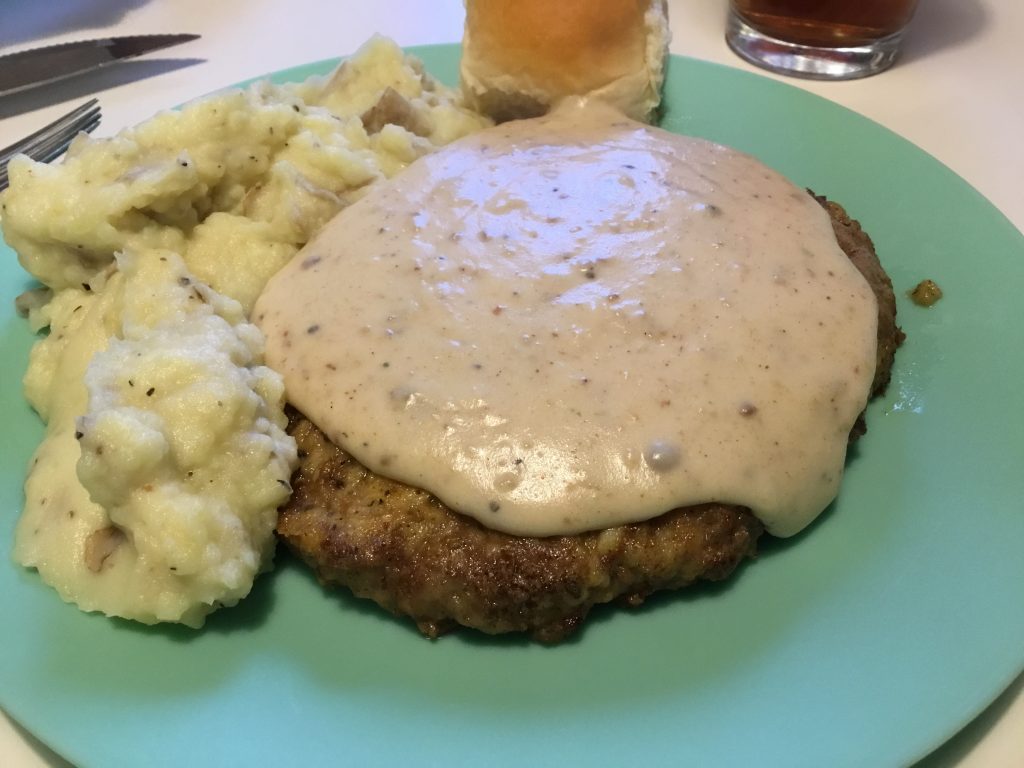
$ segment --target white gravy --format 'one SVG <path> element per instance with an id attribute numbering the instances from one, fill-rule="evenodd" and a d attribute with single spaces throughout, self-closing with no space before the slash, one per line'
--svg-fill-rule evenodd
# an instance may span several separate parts
<path id="1" fill-rule="evenodd" d="M 429 490 L 447 505 L 493 528 L 519 535 L 543 536 L 593 530 L 650 518 L 680 506 L 715 501 L 746 505 L 778 536 L 794 535 L 823 510 L 839 491 L 849 431 L 867 400 L 875 363 L 877 306 L 869 286 L 837 245 L 827 214 L 806 192 L 749 156 L 721 146 L 634 123 L 602 104 L 569 103 L 543 118 L 507 123 L 469 137 L 417 162 L 343 211 L 268 284 L 253 315 L 267 335 L 266 362 L 284 375 L 288 399 L 337 443 L 372 471 Z"/>

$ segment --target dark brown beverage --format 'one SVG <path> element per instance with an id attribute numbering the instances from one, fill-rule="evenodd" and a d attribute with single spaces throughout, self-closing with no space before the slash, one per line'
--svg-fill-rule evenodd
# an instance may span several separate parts
<path id="1" fill-rule="evenodd" d="M 908 24 L 918 0 L 732 0 L 733 9 L 746 24 L 766 36 L 805 46 L 830 47 L 852 47 L 866 45 L 899 32 Z"/>

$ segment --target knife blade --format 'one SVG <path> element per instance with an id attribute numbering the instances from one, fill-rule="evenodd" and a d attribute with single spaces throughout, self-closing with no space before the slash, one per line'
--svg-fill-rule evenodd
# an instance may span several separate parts
<path id="1" fill-rule="evenodd" d="M 145 35 L 111 37 L 46 46 L 0 56 L 0 97 L 54 82 L 117 62 L 200 38 L 196 34 L 155 34 Z"/>

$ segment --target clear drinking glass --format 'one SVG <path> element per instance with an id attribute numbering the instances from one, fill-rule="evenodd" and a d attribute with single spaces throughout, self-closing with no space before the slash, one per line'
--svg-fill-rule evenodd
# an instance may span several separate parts
<path id="1" fill-rule="evenodd" d="M 725 40 L 740 57 L 758 66 L 785 74 L 817 79 L 849 79 L 873 75 L 890 67 L 898 54 L 903 37 L 917 4 L 917 0 L 731 0 Z"/>

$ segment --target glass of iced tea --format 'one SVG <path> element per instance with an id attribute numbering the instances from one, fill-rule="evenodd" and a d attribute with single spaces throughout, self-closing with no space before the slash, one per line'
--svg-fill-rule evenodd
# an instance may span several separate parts
<path id="1" fill-rule="evenodd" d="M 890 67 L 897 56 L 905 30 L 914 12 L 918 0 L 731 0 L 726 36 L 727 43 L 739 56 L 756 65 L 780 73 L 816 79 L 849 79 L 873 75 Z"/>

